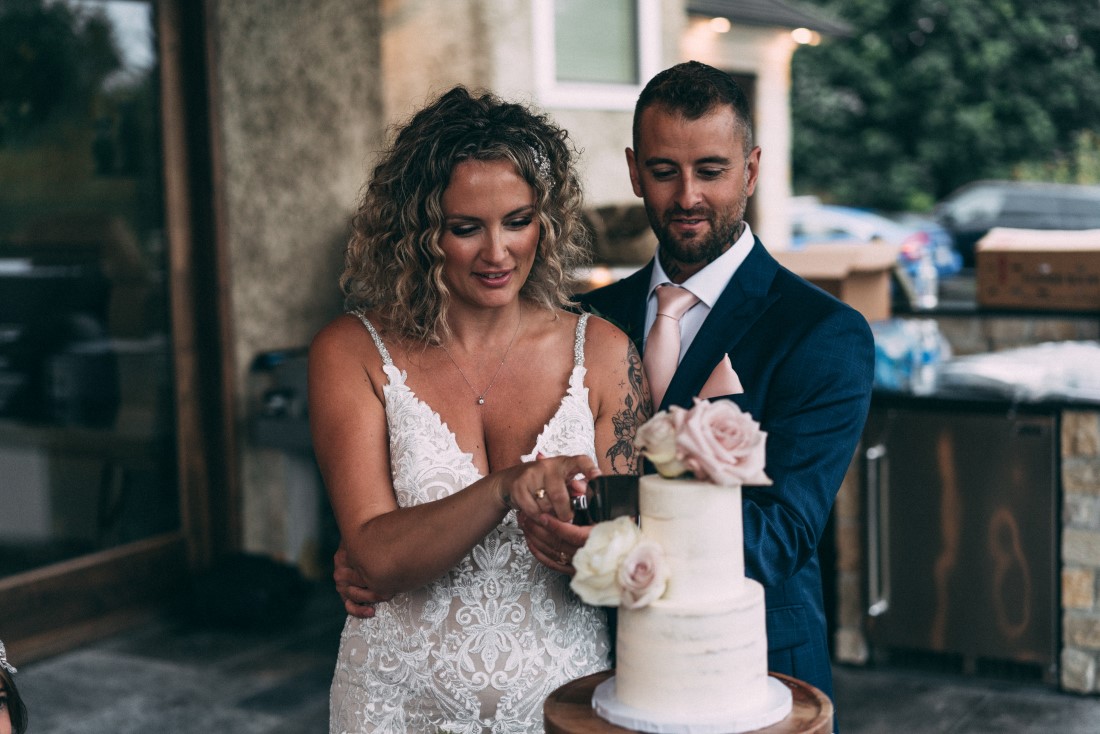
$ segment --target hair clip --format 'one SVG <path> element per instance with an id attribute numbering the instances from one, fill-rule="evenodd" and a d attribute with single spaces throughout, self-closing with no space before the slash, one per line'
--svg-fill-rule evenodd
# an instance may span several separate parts
<path id="1" fill-rule="evenodd" d="M 2 641 L 0 641 L 0 667 L 12 674 L 16 674 L 17 670 L 14 666 L 9 663 L 6 656 L 6 650 Z"/>
<path id="2" fill-rule="evenodd" d="M 553 182 L 552 178 L 550 161 L 540 145 L 536 143 L 535 145 L 528 146 L 532 154 L 535 165 L 537 169 L 537 176 L 548 186 L 552 186 Z"/>

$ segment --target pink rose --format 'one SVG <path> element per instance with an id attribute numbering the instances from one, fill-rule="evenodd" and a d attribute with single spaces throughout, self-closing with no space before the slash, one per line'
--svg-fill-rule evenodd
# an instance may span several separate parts
<path id="1" fill-rule="evenodd" d="M 661 546 L 651 540 L 641 540 L 631 550 L 621 564 L 618 574 L 618 583 L 621 589 L 621 605 L 629 609 L 638 609 L 646 606 L 660 597 L 664 593 L 669 575 L 669 571 Z"/>
<path id="2" fill-rule="evenodd" d="M 696 398 L 694 407 L 689 411 L 678 433 L 677 442 L 681 461 L 699 479 L 727 486 L 743 484 L 756 485 L 770 485 L 771 481 L 764 472 L 766 433 L 760 431 L 759 424 L 733 402 L 726 400 L 712 402 Z"/>

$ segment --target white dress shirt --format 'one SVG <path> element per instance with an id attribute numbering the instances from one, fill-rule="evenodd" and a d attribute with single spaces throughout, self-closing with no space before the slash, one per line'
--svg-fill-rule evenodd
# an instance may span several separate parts
<path id="1" fill-rule="evenodd" d="M 681 360 L 699 331 L 704 321 L 733 276 L 748 255 L 754 243 L 754 237 L 747 223 L 740 238 L 721 256 L 687 279 L 681 286 L 688 289 L 700 299 L 680 320 L 681 339 L 680 356 Z M 659 259 L 655 256 L 647 300 L 645 330 L 647 337 L 656 318 L 657 302 L 655 291 L 658 286 L 671 282 L 660 263 Z"/>

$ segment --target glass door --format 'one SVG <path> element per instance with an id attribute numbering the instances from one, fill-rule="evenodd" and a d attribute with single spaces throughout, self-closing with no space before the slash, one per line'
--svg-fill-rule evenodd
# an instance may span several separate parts
<path id="1" fill-rule="evenodd" d="M 209 537 L 207 477 L 192 468 L 210 466 L 198 422 L 209 421 L 183 397 L 203 380 L 194 351 L 199 320 L 195 303 L 193 175 L 193 100 L 205 100 L 201 46 L 187 57 L 180 37 L 201 35 L 201 5 L 169 0 L 3 0 L 0 4 L 0 630 L 11 648 L 22 646 L 24 660 L 121 624 L 115 612 L 160 599 L 180 586 L 189 565 L 207 551 L 199 537 Z"/>
<path id="2" fill-rule="evenodd" d="M 0 577 L 175 529 L 179 526 L 165 268 L 164 205 L 161 171 L 158 65 L 152 5 L 146 2 L 25 0 L 5 3 L 0 19 L 0 46 L 4 51 L 0 105 L 0 476 L 5 486 L 0 496 Z"/>

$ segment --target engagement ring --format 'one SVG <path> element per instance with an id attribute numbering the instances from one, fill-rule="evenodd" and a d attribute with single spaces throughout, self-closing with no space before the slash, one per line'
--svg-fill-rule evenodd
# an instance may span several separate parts
<path id="1" fill-rule="evenodd" d="M 540 488 L 535 491 L 533 496 L 538 500 L 545 499 L 547 495 L 546 488 Z"/>

